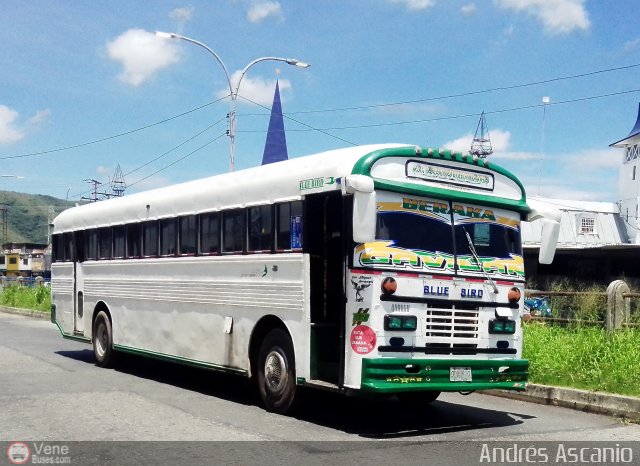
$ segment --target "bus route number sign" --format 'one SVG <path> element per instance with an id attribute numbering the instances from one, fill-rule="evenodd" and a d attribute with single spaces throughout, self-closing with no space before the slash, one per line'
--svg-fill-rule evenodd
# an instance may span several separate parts
<path id="1" fill-rule="evenodd" d="M 470 367 L 450 367 L 450 382 L 472 382 L 472 372 Z"/>

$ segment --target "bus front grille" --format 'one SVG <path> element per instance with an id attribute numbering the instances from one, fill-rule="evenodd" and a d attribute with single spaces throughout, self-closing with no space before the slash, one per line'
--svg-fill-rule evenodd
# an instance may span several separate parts
<path id="1" fill-rule="evenodd" d="M 478 339 L 478 330 L 479 312 L 472 310 L 446 309 L 428 309 L 426 316 L 426 336 L 441 339 L 455 338 Z"/>

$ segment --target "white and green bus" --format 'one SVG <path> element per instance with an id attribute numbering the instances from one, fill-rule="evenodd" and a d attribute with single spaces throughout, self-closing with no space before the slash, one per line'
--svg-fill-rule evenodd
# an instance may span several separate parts
<path id="1" fill-rule="evenodd" d="M 525 283 L 520 222 L 541 218 L 544 233 L 539 260 L 547 264 L 553 257 L 559 225 L 557 214 L 534 209 L 526 199 L 524 187 L 515 176 L 494 164 L 447 151 L 402 145 L 375 145 L 336 150 L 75 207 L 60 213 L 53 224 L 52 319 L 65 338 L 92 343 L 98 366 L 109 366 L 118 353 L 132 353 L 255 378 L 266 409 L 284 413 L 291 407 L 300 386 L 384 394 L 425 402 L 433 401 L 440 392 L 497 389 L 524 390 L 527 380 L 528 362 L 522 359 L 521 315 Z"/>

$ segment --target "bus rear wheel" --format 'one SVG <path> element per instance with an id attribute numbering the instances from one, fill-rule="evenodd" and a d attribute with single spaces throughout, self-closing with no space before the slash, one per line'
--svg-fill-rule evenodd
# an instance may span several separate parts
<path id="1" fill-rule="evenodd" d="M 267 334 L 261 345 L 258 357 L 258 369 L 257 380 L 259 393 L 266 409 L 270 411 L 282 414 L 287 412 L 292 408 L 296 394 L 295 360 L 292 341 L 287 333 L 281 329 L 274 329 Z"/>
<path id="2" fill-rule="evenodd" d="M 101 367 L 108 367 L 112 364 L 114 359 L 113 350 L 112 325 L 110 320 L 106 312 L 100 311 L 95 318 L 93 326 L 93 347 L 96 364 Z"/>

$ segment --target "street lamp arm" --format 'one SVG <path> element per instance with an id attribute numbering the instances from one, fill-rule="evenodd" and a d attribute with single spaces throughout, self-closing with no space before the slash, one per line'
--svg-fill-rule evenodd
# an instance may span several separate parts
<path id="1" fill-rule="evenodd" d="M 224 63 L 221 59 L 216 52 L 215 52 L 209 47 L 203 43 L 194 39 L 174 33 L 169 33 L 158 31 L 155 32 L 156 36 L 163 38 L 179 39 L 188 42 L 192 43 L 201 47 L 208 51 L 216 60 L 222 67 L 226 77 L 228 84 L 231 96 L 233 96 L 233 91 L 230 76 L 226 67 Z"/>
<path id="2" fill-rule="evenodd" d="M 238 80 L 233 96 L 234 98 L 237 97 L 241 82 L 244 76 L 249 69 L 254 65 L 260 62 L 267 61 L 272 61 L 283 62 L 293 66 L 304 68 L 311 66 L 310 64 L 292 58 L 270 57 L 262 57 L 254 60 L 245 66 Z"/>

